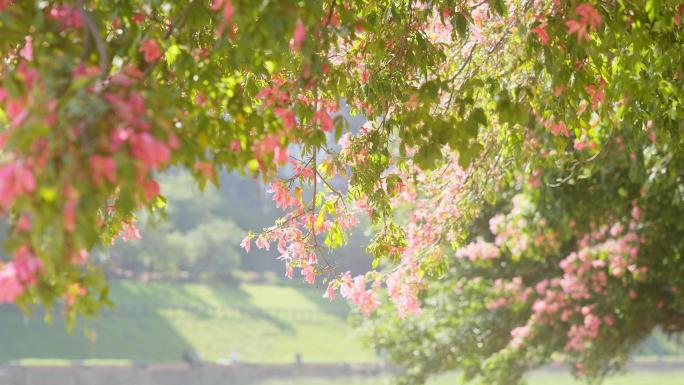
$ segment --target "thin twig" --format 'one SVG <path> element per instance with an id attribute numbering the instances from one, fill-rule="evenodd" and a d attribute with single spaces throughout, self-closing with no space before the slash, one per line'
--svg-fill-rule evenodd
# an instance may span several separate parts
<path id="1" fill-rule="evenodd" d="M 96 45 L 100 58 L 101 75 L 105 77 L 109 74 L 110 62 L 107 48 L 100 35 L 98 29 L 84 5 L 84 0 L 78 0 L 77 5 L 85 26 Z"/>
<path id="2" fill-rule="evenodd" d="M 337 190 L 330 185 L 321 173 L 319 173 L 317 169 L 315 172 L 317 173 L 323 182 L 328 188 L 329 189 L 339 197 L 342 203 L 345 207 L 346 209 L 346 203 L 343 195 Z"/>
<path id="3" fill-rule="evenodd" d="M 331 21 L 334 9 L 336 5 L 336 0 L 333 0 L 330 8 L 328 14 L 327 18 L 326 25 L 329 25 Z"/>

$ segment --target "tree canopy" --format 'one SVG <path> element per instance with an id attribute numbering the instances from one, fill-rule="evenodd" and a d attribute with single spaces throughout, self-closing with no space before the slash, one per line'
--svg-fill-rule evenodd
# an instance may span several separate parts
<path id="1" fill-rule="evenodd" d="M 276 248 L 290 278 L 296 273 L 309 283 L 325 282 L 330 300 L 338 293 L 368 315 L 372 339 L 406 365 L 414 383 L 437 371 L 463 367 L 466 377 L 496 384 L 511 384 L 526 369 L 557 359 L 569 364 L 578 375 L 596 379 L 622 364 L 631 348 L 657 326 L 671 333 L 684 329 L 684 267 L 682 263 L 684 198 L 682 138 L 682 3 L 672 0 L 454 0 L 168 1 L 156 0 L 0 1 L 0 72 L 4 76 L 0 93 L 0 207 L 11 223 L 4 246 L 8 256 L 0 271 L 0 300 L 22 306 L 66 304 L 68 317 L 92 313 L 108 302 L 106 281 L 87 255 L 93 250 L 107 247 L 118 237 L 138 237 L 134 216 L 141 208 L 157 216 L 166 206 L 155 177 L 172 165 L 189 169 L 199 184 L 217 183 L 220 169 L 235 170 L 270 183 L 276 205 L 287 211 L 275 225 L 243 238 L 242 247 Z M 338 271 L 325 250 L 343 246 L 362 215 L 369 218 L 375 237 L 368 246 L 374 270 L 358 276 Z M 369 121 L 356 133 L 339 112 L 345 106 Z"/>

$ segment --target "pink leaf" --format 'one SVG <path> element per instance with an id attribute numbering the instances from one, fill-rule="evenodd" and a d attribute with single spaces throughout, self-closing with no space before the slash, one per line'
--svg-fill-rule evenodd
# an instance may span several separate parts
<path id="1" fill-rule="evenodd" d="M 144 54 L 144 59 L 147 63 L 151 63 L 157 61 L 161 56 L 161 50 L 156 40 L 152 39 L 148 39 L 143 41 L 140 49 L 138 50 Z"/>
<path id="2" fill-rule="evenodd" d="M 334 123 L 330 116 L 326 111 L 322 110 L 319 111 L 314 114 L 314 120 L 318 122 L 320 125 L 321 130 L 325 132 L 329 132 L 333 130 L 334 126 Z"/>
<path id="3" fill-rule="evenodd" d="M 297 19 L 293 36 L 292 47 L 293 51 L 300 51 L 306 36 L 306 32 L 305 27 L 301 19 Z"/>
<path id="4" fill-rule="evenodd" d="M 25 46 L 21 49 L 20 53 L 21 57 L 28 61 L 32 61 L 33 60 L 33 56 L 32 37 L 30 36 L 26 36 L 25 39 Z"/>

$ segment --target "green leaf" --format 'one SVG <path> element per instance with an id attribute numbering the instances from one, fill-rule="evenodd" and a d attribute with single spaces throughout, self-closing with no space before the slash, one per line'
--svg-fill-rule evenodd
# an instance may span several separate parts
<path id="1" fill-rule="evenodd" d="M 165 57 L 167 62 L 169 66 L 171 66 L 175 63 L 176 59 L 181 53 L 181 48 L 180 46 L 176 44 L 171 44 L 173 45 L 169 46 L 165 53 Z"/>
<path id="2" fill-rule="evenodd" d="M 468 28 L 468 20 L 464 14 L 460 12 L 459 12 L 454 15 L 454 17 L 452 23 L 454 27 L 458 33 L 461 38 L 465 38 L 467 36 Z"/>
<path id="3" fill-rule="evenodd" d="M 487 2 L 489 5 L 498 15 L 503 17 L 507 16 L 507 9 L 504 1 L 502 0 L 488 0 Z"/>

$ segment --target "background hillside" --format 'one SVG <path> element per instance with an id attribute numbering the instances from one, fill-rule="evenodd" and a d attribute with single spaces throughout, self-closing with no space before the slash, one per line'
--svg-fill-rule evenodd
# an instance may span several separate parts
<path id="1" fill-rule="evenodd" d="M 159 177 L 162 192 L 167 200 L 166 208 L 167 220 L 140 215 L 139 226 L 143 239 L 126 243 L 118 241 L 111 250 L 101 253 L 97 257 L 102 265 L 108 268 L 116 268 L 134 272 L 186 272 L 194 280 L 214 280 L 225 285 L 234 271 L 277 272 L 280 277 L 283 271 L 282 263 L 276 260 L 277 254 L 275 250 L 267 251 L 253 248 L 248 256 L 239 246 L 240 240 L 250 231 L 258 231 L 273 224 L 282 213 L 271 201 L 272 197 L 258 181 L 232 174 L 221 174 L 220 189 L 210 185 L 200 192 L 191 175 L 181 171 L 171 171 Z M 364 250 L 366 238 L 361 231 L 352 235 L 342 258 L 339 251 L 330 255 L 337 262 L 339 271 L 361 272 L 370 269 L 370 260 Z"/>

